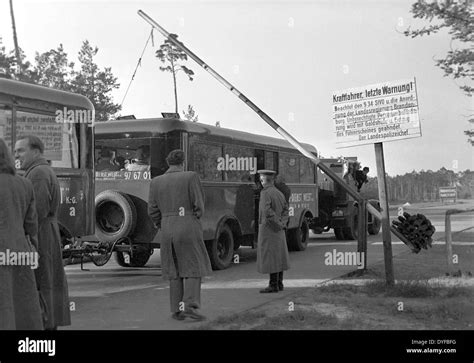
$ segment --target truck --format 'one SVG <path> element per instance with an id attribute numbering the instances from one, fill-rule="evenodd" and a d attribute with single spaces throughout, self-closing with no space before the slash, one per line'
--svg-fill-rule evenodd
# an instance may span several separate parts
<path id="1" fill-rule="evenodd" d="M 319 202 L 318 211 L 318 217 L 314 218 L 310 226 L 313 233 L 320 234 L 333 229 L 335 236 L 337 240 L 354 240 L 358 238 L 358 203 L 354 200 L 336 183 L 330 178 L 319 168 L 317 168 L 318 192 L 318 198 Z M 342 178 L 346 175 L 351 165 L 357 163 L 357 157 L 339 158 L 321 158 L 320 160 L 330 168 L 335 173 Z M 378 234 L 381 227 L 381 222 L 370 213 L 368 213 L 367 224 L 367 232 L 372 235 Z M 373 199 L 369 199 L 368 202 L 380 211 L 380 204 L 378 200 Z"/>

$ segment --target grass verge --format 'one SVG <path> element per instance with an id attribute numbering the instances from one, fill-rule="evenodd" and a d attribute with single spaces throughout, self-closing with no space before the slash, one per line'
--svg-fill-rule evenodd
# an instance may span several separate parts
<path id="1" fill-rule="evenodd" d="M 383 330 L 391 329 L 424 330 L 474 329 L 474 284 L 462 286 L 451 277 L 449 286 L 429 279 L 446 276 L 445 246 L 433 246 L 432 249 L 415 254 L 408 252 L 394 257 L 393 261 L 396 283 L 389 287 L 384 280 L 385 273 L 383 263 L 371 265 L 369 270 L 362 276 L 353 277 L 359 281 L 366 279 L 366 283 L 359 285 L 352 283 L 348 276 L 337 284 L 329 284 L 313 288 L 304 289 L 285 298 L 280 298 L 257 308 L 243 313 L 219 318 L 206 324 L 198 329 L 281 330 L 362 330 L 366 329 Z M 456 267 L 464 272 L 472 272 L 474 264 L 474 246 L 455 246 L 455 252 L 459 257 L 459 263 Z"/>

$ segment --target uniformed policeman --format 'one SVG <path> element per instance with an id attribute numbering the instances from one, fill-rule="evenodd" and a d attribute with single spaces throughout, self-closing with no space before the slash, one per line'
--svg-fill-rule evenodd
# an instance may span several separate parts
<path id="1" fill-rule="evenodd" d="M 148 213 L 152 220 L 159 229 L 155 239 L 160 244 L 162 276 L 170 281 L 170 300 L 172 317 L 177 320 L 183 320 L 188 317 L 195 320 L 203 320 L 204 316 L 199 313 L 200 304 L 201 278 L 211 273 L 212 269 L 203 238 L 203 231 L 200 219 L 204 212 L 204 197 L 198 174 L 192 171 L 183 171 L 184 154 L 183 150 L 173 150 L 166 158 L 169 168 L 164 174 L 156 177 L 151 181 L 149 196 Z"/>
<path id="2" fill-rule="evenodd" d="M 258 272 L 265 274 L 270 274 L 269 286 L 259 291 L 262 293 L 273 293 L 283 290 L 283 271 L 289 269 L 289 257 L 285 233 L 284 229 L 287 225 L 288 219 L 288 204 L 284 196 L 274 185 L 274 180 L 276 172 L 272 170 L 259 170 L 260 180 L 262 184 L 263 188 L 260 195 L 259 210 L 259 229 L 257 251 L 257 266 Z"/>

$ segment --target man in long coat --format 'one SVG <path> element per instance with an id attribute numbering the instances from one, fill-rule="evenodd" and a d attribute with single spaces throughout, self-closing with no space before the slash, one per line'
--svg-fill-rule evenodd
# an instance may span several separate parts
<path id="1" fill-rule="evenodd" d="M 205 317 L 198 313 L 200 302 L 201 278 L 210 274 L 212 270 L 204 242 L 202 225 L 200 219 L 204 212 L 204 197 L 198 174 L 191 171 L 183 171 L 184 152 L 180 150 L 173 150 L 167 157 L 169 168 L 163 175 L 154 178 L 150 185 L 148 212 L 150 217 L 159 229 L 155 239 L 160 244 L 162 276 L 170 281 L 170 299 L 172 318 L 183 321 L 186 317 L 202 321 Z"/>
<path id="2" fill-rule="evenodd" d="M 270 170 L 259 170 L 260 178 L 263 188 L 260 195 L 259 210 L 259 228 L 257 250 L 257 266 L 258 272 L 265 274 L 270 274 L 269 286 L 259 291 L 262 293 L 271 293 L 283 290 L 283 271 L 289 270 L 289 257 L 285 233 L 284 229 L 287 225 L 288 219 L 288 205 L 283 194 L 274 186 L 274 178 L 275 172 Z"/>
<path id="3" fill-rule="evenodd" d="M 35 271 L 39 292 L 45 303 L 46 313 L 45 330 L 56 330 L 58 326 L 66 326 L 71 324 L 69 305 L 68 286 L 62 260 L 61 242 L 57 218 L 60 201 L 60 187 L 54 172 L 47 161 L 43 156 L 44 150 L 44 143 L 37 136 L 26 136 L 15 143 L 15 158 L 20 161 L 20 168 L 26 171 L 24 176 L 31 181 L 34 188 L 36 203 L 36 209 L 38 217 L 38 250 L 40 258 L 38 267 Z"/>
<path id="4" fill-rule="evenodd" d="M 7 254 L 9 250 L 14 253 L 28 253 L 30 257 L 27 261 L 30 265 L 7 265 L 4 260 L 0 266 L 0 330 L 43 330 L 43 324 L 39 297 L 37 289 L 34 271 L 37 266 L 38 260 L 36 254 L 37 247 L 36 238 L 38 228 L 33 187 L 29 181 L 22 177 L 16 175 L 13 160 L 4 141 L 0 137 L 0 253 Z"/>

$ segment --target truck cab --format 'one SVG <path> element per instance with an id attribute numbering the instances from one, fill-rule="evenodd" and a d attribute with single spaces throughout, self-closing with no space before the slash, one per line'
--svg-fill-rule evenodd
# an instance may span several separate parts
<path id="1" fill-rule="evenodd" d="M 319 215 L 311 226 L 313 233 L 319 234 L 333 229 L 337 240 L 352 240 L 357 239 L 358 213 L 358 207 L 357 202 L 346 193 L 343 188 L 336 183 L 318 168 L 319 206 Z M 356 157 L 347 157 L 345 158 L 325 158 L 320 160 L 328 166 L 335 173 L 342 178 L 349 180 L 348 173 L 352 171 L 358 162 Z M 380 230 L 380 222 L 369 213 L 368 218 L 367 230 L 369 234 L 377 235 Z M 380 206 L 378 200 L 369 200 L 370 203 L 380 211 Z"/>

